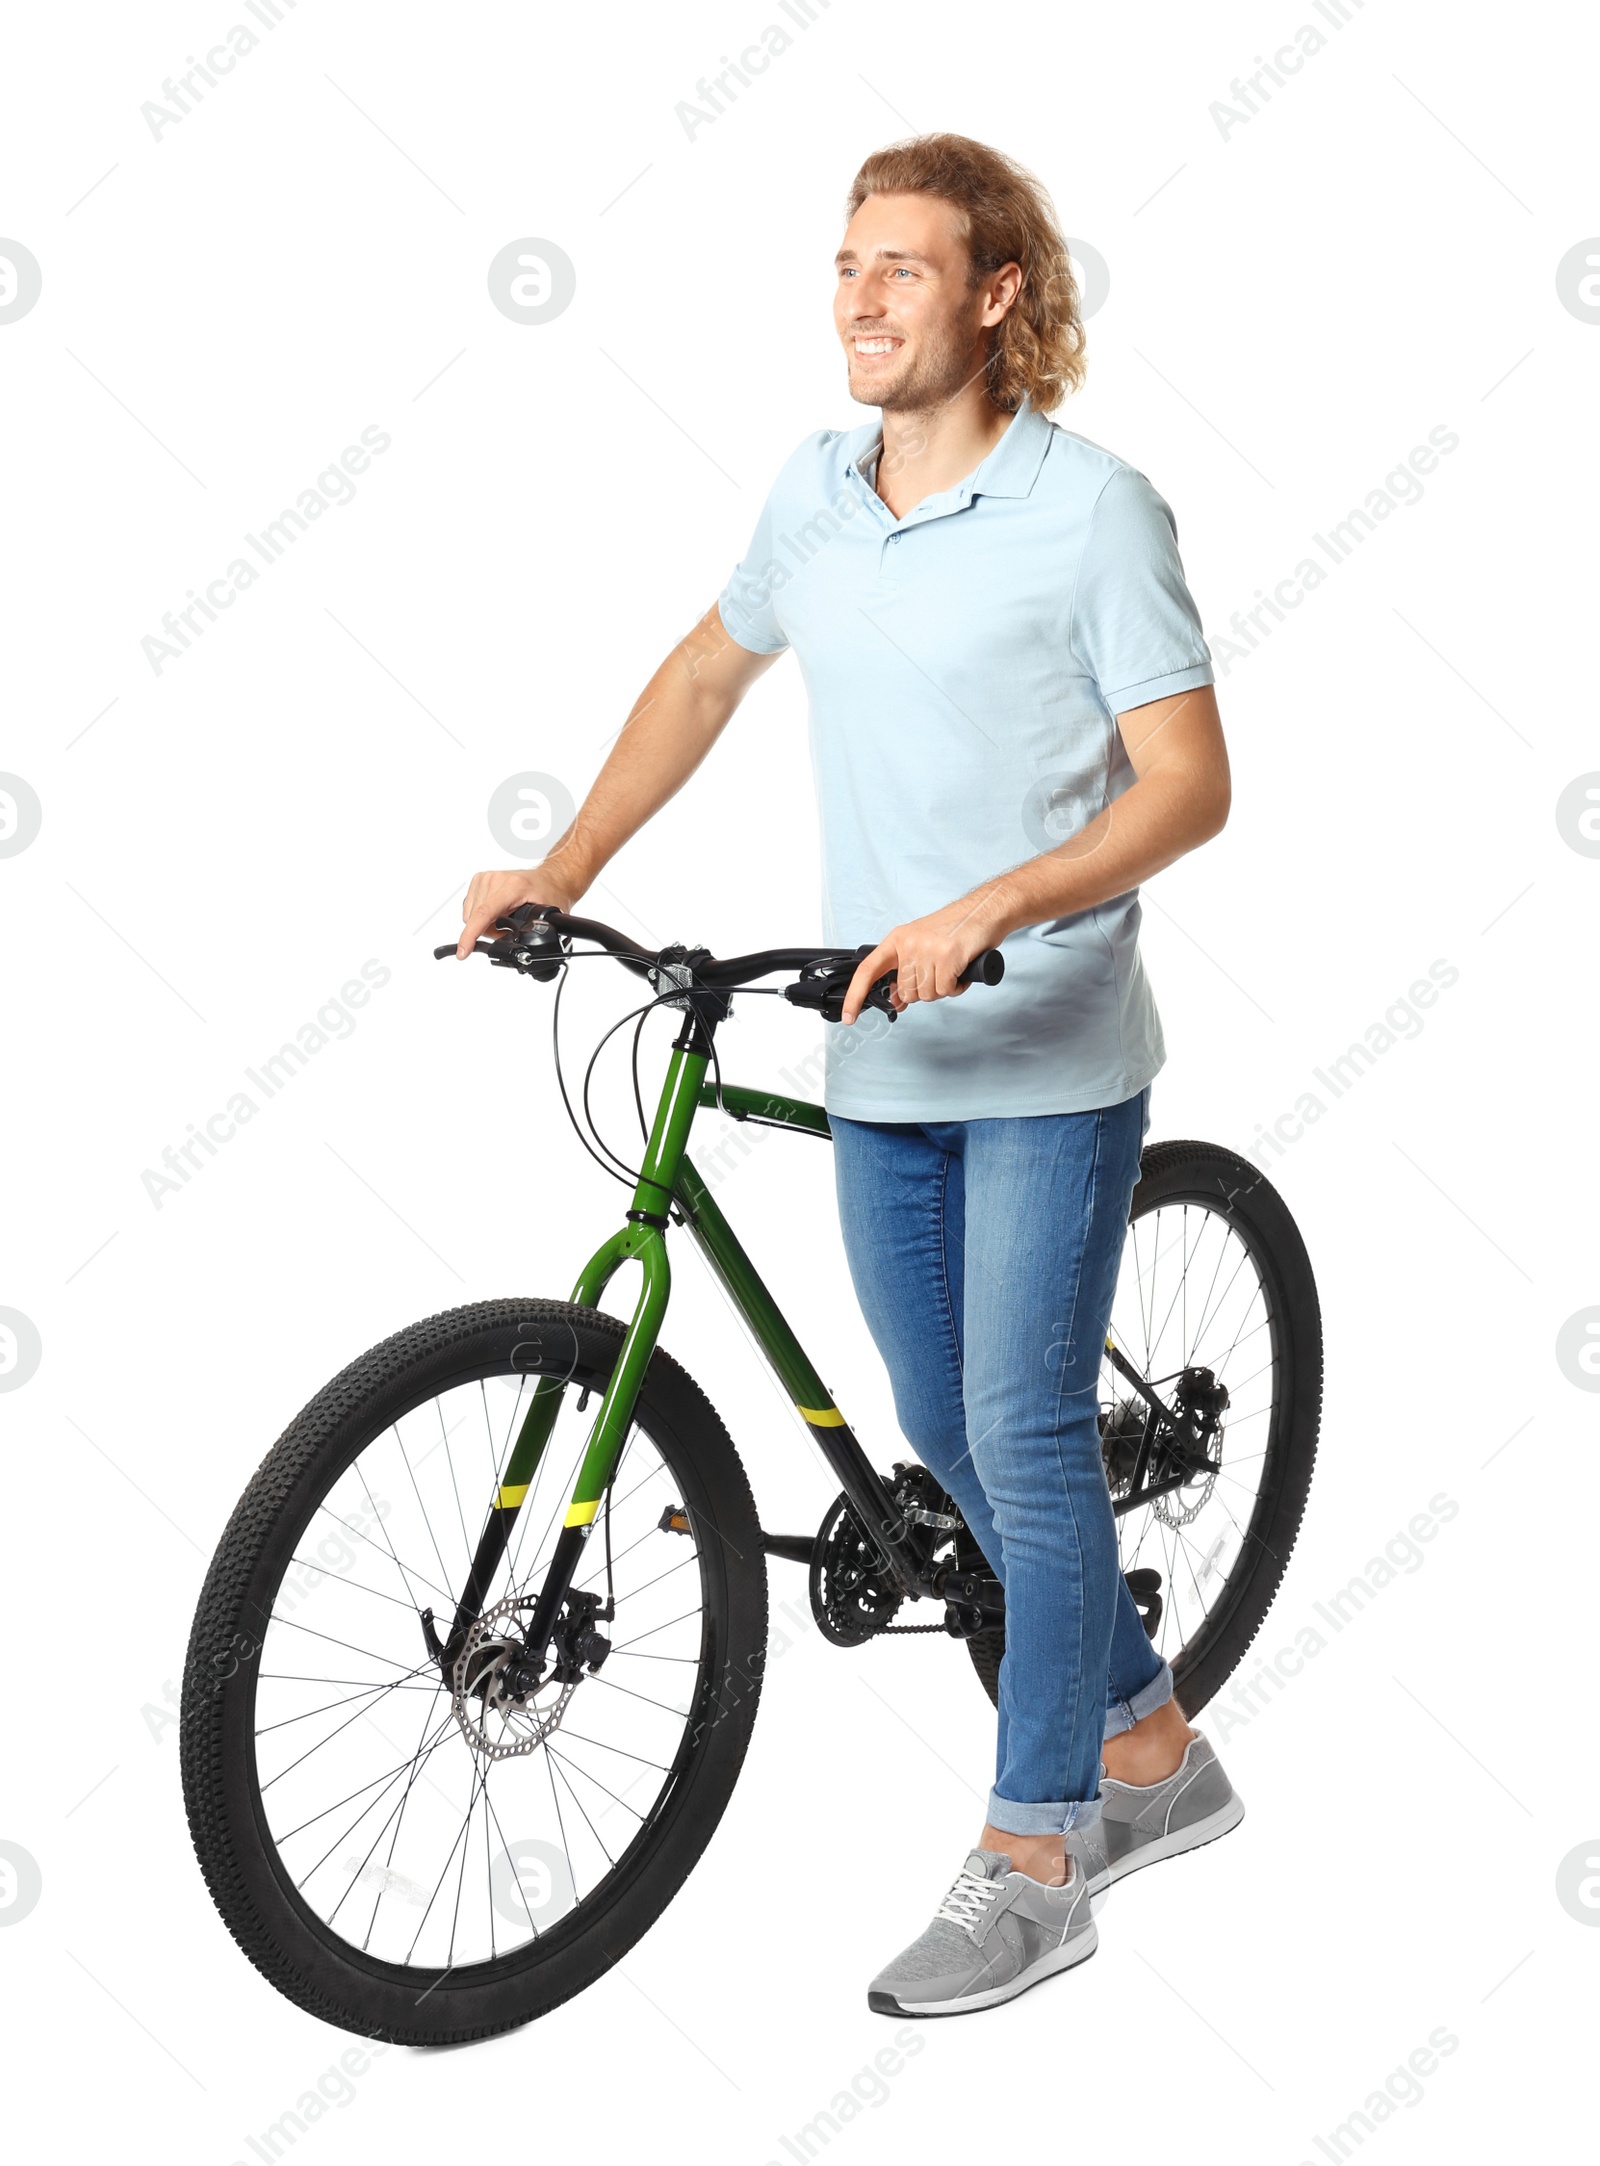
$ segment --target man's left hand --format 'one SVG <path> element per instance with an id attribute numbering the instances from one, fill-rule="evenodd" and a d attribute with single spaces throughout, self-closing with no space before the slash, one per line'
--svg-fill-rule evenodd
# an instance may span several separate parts
<path id="1" fill-rule="evenodd" d="M 857 967 L 842 1007 L 842 1022 L 853 1025 L 873 984 L 892 970 L 896 979 L 888 994 L 897 1012 L 914 1003 L 958 996 L 970 989 L 958 982 L 960 974 L 979 952 L 996 943 L 998 934 L 984 913 L 985 898 L 967 896 L 933 914 L 895 928 Z"/>

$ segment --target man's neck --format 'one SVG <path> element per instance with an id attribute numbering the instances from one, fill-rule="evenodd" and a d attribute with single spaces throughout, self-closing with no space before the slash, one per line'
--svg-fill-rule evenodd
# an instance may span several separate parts
<path id="1" fill-rule="evenodd" d="M 1014 417 L 991 403 L 981 374 L 964 384 L 955 395 L 925 407 L 882 412 L 883 446 L 876 472 L 877 492 L 898 519 L 927 497 L 944 492 L 971 473 L 997 444 Z"/>

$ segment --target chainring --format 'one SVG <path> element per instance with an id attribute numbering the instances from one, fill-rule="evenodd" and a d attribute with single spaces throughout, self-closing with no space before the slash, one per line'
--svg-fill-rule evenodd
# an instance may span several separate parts
<path id="1" fill-rule="evenodd" d="M 814 1619 L 823 1635 L 838 1646 L 859 1646 L 886 1628 L 905 1599 L 890 1567 L 862 1529 L 852 1507 L 841 1494 L 824 1523 L 814 1544 L 809 1574 L 809 1590 Z"/>

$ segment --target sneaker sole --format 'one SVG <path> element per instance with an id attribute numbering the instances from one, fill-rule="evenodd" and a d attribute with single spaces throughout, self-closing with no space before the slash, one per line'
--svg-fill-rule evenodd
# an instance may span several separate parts
<path id="1" fill-rule="evenodd" d="M 922 2018 L 949 2016 L 981 2010 L 1008 2002 L 1040 1983 L 1088 1960 L 1097 1950 L 1098 1932 L 1092 1923 L 1086 1931 L 1075 1936 L 1051 1956 L 1044 1958 L 1006 1985 L 939 2003 L 921 2003 L 899 1998 L 884 1990 L 868 1990 L 868 2009 L 887 2015 Z"/>
<path id="2" fill-rule="evenodd" d="M 1244 1802 L 1235 1794 L 1225 1805 L 1206 1818 L 1142 1845 L 1111 1865 L 1108 1877 L 1100 1886 L 1102 1892 L 1119 1879 L 1140 1868 L 1206 1845 L 1229 1832 L 1241 1822 L 1245 1814 Z"/>

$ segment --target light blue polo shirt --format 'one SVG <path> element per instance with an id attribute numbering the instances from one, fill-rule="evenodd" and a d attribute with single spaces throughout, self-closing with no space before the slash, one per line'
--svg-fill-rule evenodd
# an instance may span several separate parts
<path id="1" fill-rule="evenodd" d="M 880 426 L 811 434 L 783 466 L 719 608 L 729 634 L 756 653 L 793 647 L 807 688 L 822 841 L 824 941 L 852 948 L 944 906 L 985 880 L 1068 839 L 1136 780 L 1115 724 L 1116 714 L 1214 681 L 1210 657 L 1184 576 L 1171 511 L 1142 473 L 1023 404 L 992 451 L 967 478 L 896 519 L 872 487 Z M 1138 891 L 1010 935 L 1003 984 L 911 1008 L 892 1024 L 869 1010 L 855 1027 L 827 1026 L 826 1107 L 861 1120 L 918 1121 L 1064 1113 L 1120 1103 L 1145 1087 L 1165 1061 L 1160 1023 L 1138 950 Z"/>

